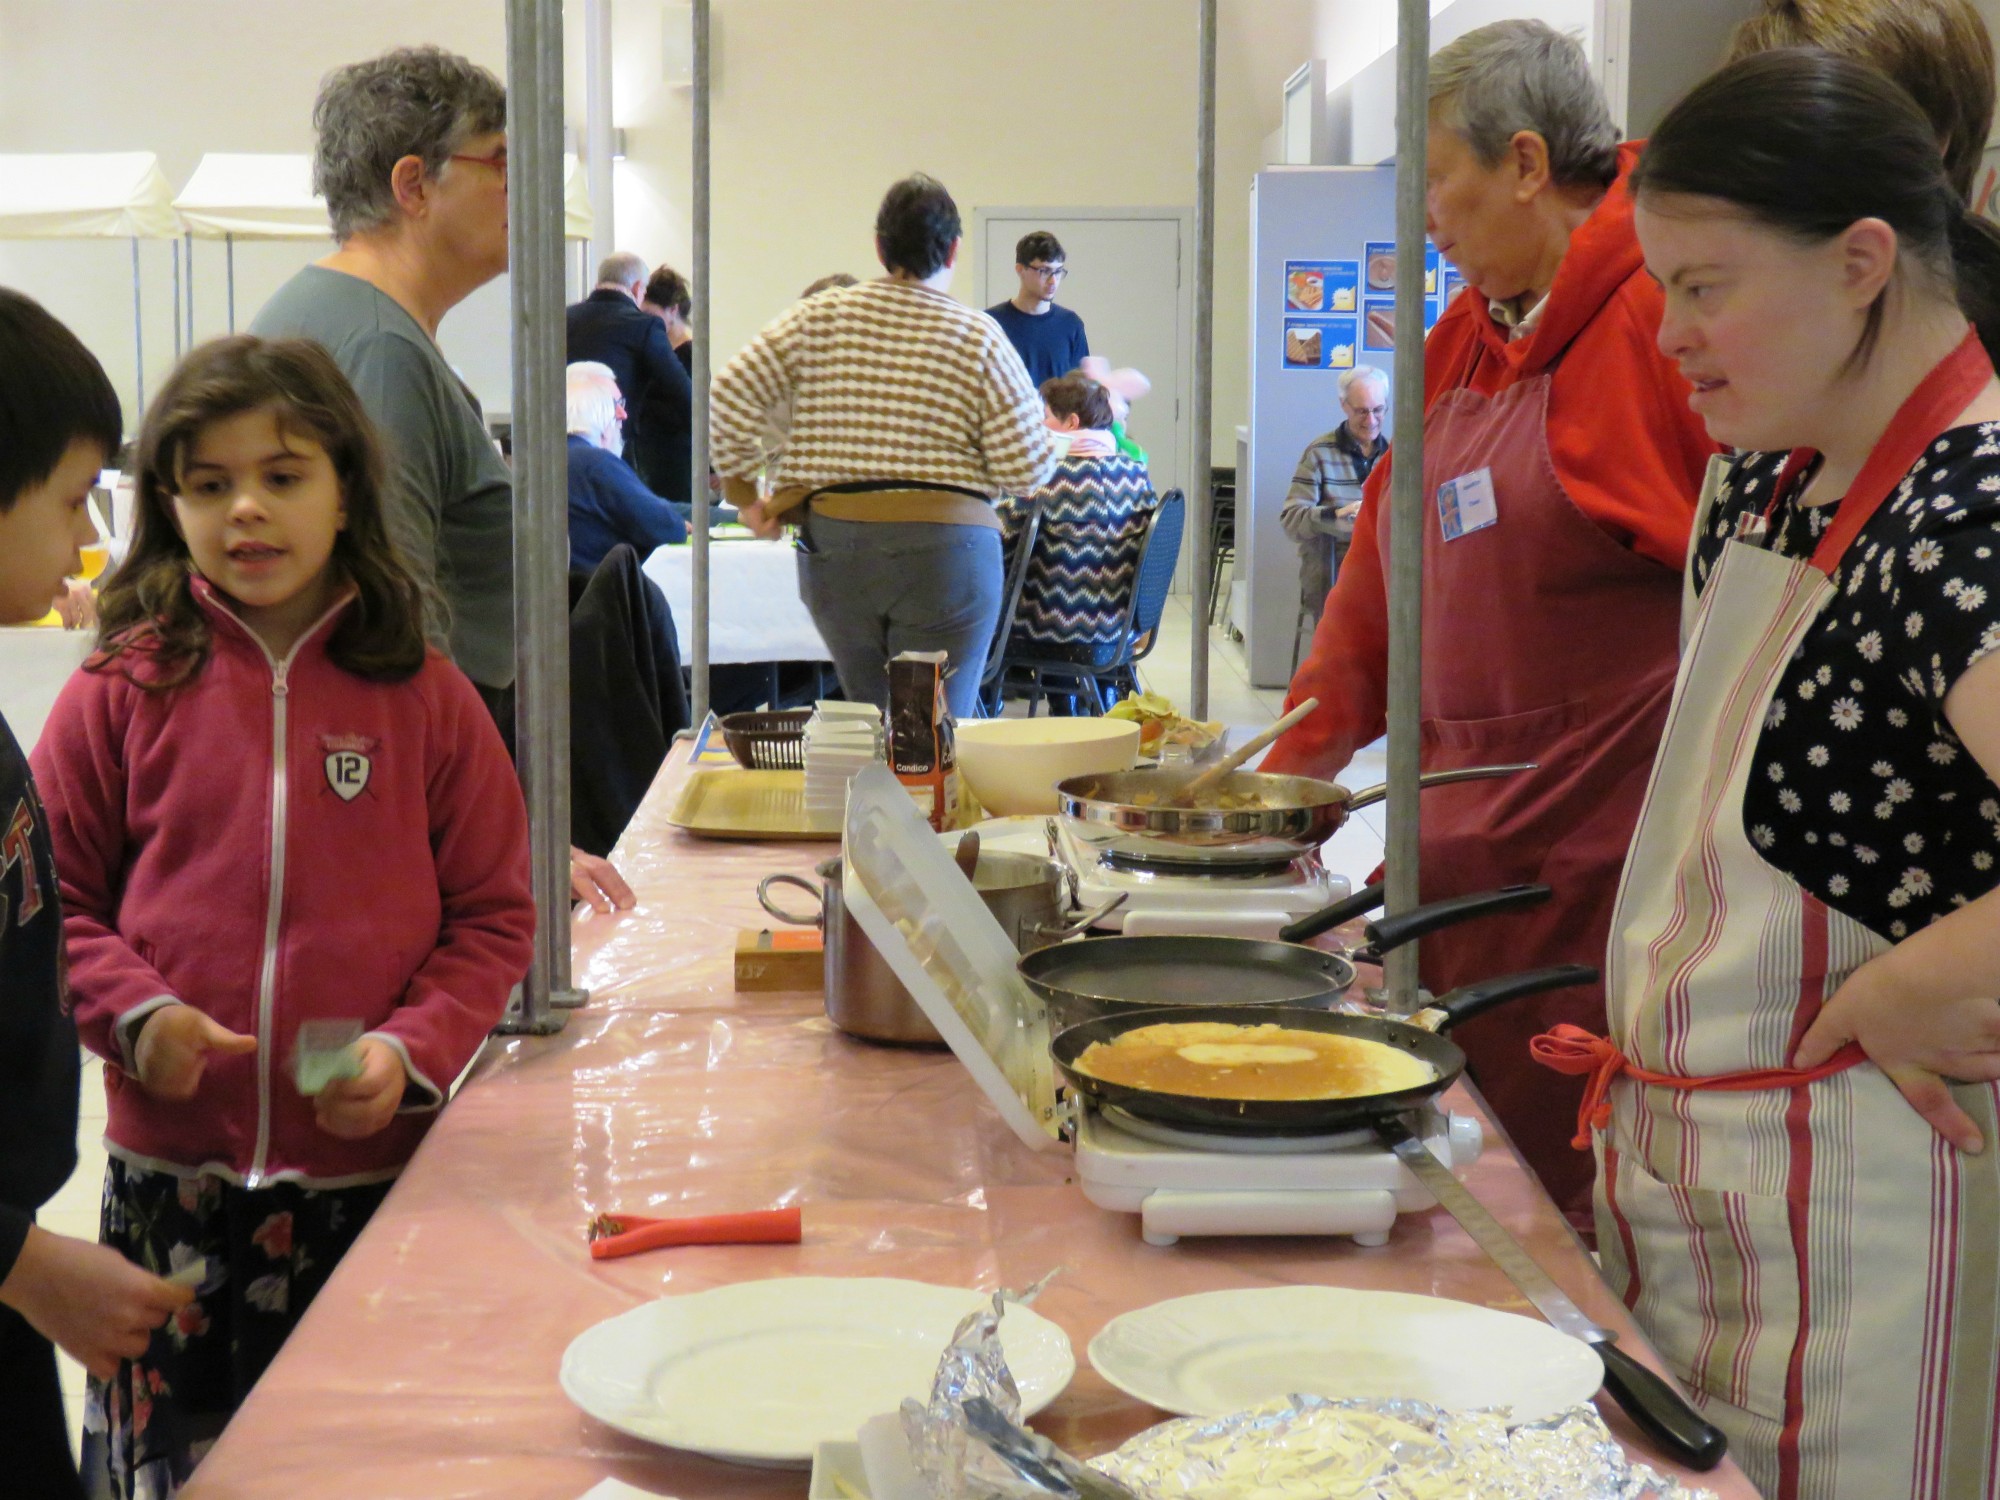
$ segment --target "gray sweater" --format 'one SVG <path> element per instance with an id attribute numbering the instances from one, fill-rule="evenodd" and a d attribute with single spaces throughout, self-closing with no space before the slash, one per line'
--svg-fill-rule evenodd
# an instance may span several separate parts
<path id="1" fill-rule="evenodd" d="M 389 471 L 388 520 L 391 534 L 420 571 L 434 579 L 450 611 L 448 650 L 456 663 L 479 685 L 504 688 L 514 681 L 512 486 L 510 472 L 487 433 L 479 404 L 420 325 L 394 300 L 365 280 L 318 266 L 307 266 L 280 288 L 255 317 L 250 330 L 263 337 L 306 337 L 326 347 L 353 385 L 382 434 Z"/>

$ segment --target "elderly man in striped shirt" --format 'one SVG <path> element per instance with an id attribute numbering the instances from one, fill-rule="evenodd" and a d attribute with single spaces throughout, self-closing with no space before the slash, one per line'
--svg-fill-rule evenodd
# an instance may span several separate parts
<path id="1" fill-rule="evenodd" d="M 887 661 L 904 650 L 946 650 L 951 661 L 947 692 L 954 715 L 971 717 L 1002 598 L 1001 533 L 993 499 L 1040 488 L 1059 455 L 1021 361 L 996 322 L 947 295 L 962 240 L 959 212 L 942 184 L 919 174 L 892 186 L 878 211 L 875 243 L 886 277 L 801 300 L 755 337 L 715 379 L 711 409 L 712 459 L 745 523 L 766 536 L 787 525 L 798 528 L 800 592 L 832 654 L 847 698 L 887 706 Z M 789 406 L 788 441 L 761 499 L 756 483 L 767 415 Z"/>

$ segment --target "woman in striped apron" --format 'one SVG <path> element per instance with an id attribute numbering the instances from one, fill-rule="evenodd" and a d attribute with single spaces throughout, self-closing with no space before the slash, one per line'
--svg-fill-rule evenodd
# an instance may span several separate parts
<path id="1" fill-rule="evenodd" d="M 1600 1152 L 1597 1212 L 1604 1272 L 1772 1500 L 1972 1500 L 2000 1495 L 2000 1172 L 1994 1080 L 2000 1069 L 2000 494 L 2000 385 L 1960 302 L 1980 314 L 2000 304 L 2000 246 L 1964 218 L 1923 117 L 1905 93 L 1857 63 L 1801 50 L 1748 59 L 1702 83 L 1661 124 L 1635 174 L 1637 226 L 1649 269 L 1667 288 L 1660 347 L 1678 362 L 1713 437 L 1741 451 L 1703 497 L 1689 568 L 1690 621 L 1672 708 L 1619 895 L 1608 958 L 1609 1042 L 1566 1028 L 1537 1044 L 1544 1062 L 1593 1075 L 1580 1140 Z"/>

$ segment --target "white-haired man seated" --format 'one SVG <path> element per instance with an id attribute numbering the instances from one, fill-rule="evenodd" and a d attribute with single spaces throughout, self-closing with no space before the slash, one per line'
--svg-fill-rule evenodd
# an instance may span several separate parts
<path id="1" fill-rule="evenodd" d="M 566 370 L 569 535 L 571 568 L 592 572 L 614 545 L 628 542 L 643 558 L 659 546 L 686 542 L 688 532 L 686 508 L 653 493 L 622 457 L 625 403 L 611 369 L 602 363 L 586 361 L 569 365 Z"/>

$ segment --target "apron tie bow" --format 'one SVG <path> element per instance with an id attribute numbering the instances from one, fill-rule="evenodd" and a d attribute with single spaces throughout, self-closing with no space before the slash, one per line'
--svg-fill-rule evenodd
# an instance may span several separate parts
<path id="1" fill-rule="evenodd" d="M 1571 1146 L 1582 1151 L 1590 1148 L 1593 1132 L 1608 1130 L 1611 1114 L 1610 1089 L 1621 1074 L 1639 1083 L 1688 1091 L 1738 1092 L 1797 1088 L 1837 1074 L 1867 1060 L 1859 1044 L 1850 1042 L 1822 1064 L 1812 1069 L 1774 1068 L 1704 1076 L 1691 1076 L 1656 1072 L 1633 1063 L 1610 1038 L 1596 1035 L 1570 1023 L 1562 1023 L 1530 1041 L 1530 1052 L 1536 1062 L 1561 1074 L 1588 1077 L 1579 1110 L 1577 1131 Z"/>

